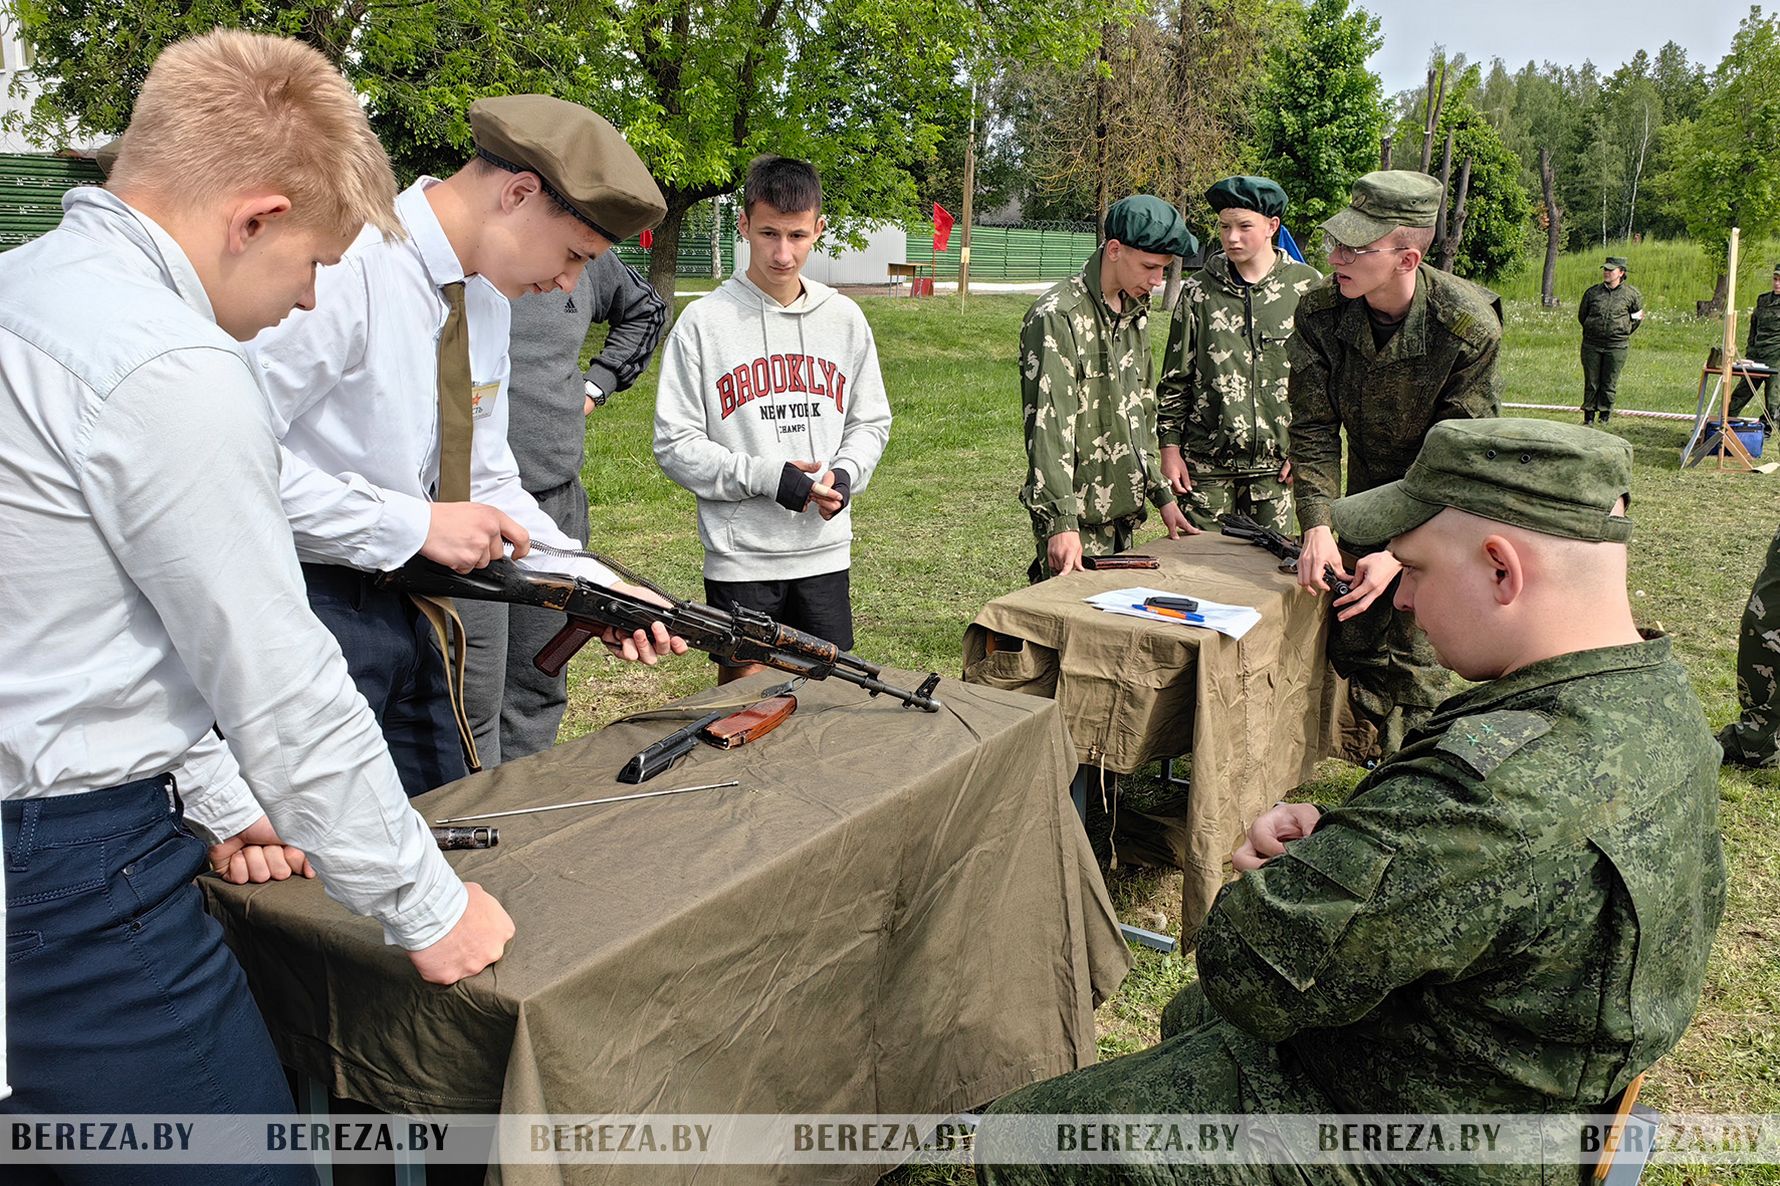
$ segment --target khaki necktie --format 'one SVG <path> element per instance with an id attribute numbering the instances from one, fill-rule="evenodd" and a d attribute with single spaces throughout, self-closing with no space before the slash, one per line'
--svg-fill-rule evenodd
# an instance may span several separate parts
<path id="1" fill-rule="evenodd" d="M 443 285 L 441 291 L 450 309 L 440 335 L 438 349 L 439 442 L 437 500 L 441 502 L 462 502 L 470 499 L 470 464 L 473 427 L 472 387 L 467 326 L 464 303 L 464 281 Z"/>
<path id="2" fill-rule="evenodd" d="M 448 314 L 440 334 L 438 348 L 439 445 L 437 496 L 439 502 L 468 502 L 470 495 L 470 463 L 473 428 L 472 383 L 463 281 L 447 283 L 440 289 L 448 305 Z M 481 768 L 463 698 L 463 679 L 467 647 L 464 627 L 450 599 L 416 596 L 412 599 L 433 628 L 445 662 L 448 691 L 469 771 L 474 772 Z"/>

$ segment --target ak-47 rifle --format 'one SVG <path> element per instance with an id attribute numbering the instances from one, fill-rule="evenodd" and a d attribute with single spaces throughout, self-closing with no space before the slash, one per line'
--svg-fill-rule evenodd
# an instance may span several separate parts
<path id="1" fill-rule="evenodd" d="M 1299 542 L 1262 525 L 1246 514 L 1234 512 L 1221 515 L 1222 534 L 1243 540 L 1264 548 L 1280 558 L 1280 570 L 1296 570 L 1302 547 Z M 1341 579 L 1333 566 L 1325 565 L 1323 576 L 1337 597 L 1346 596 L 1351 590 L 1351 585 Z"/>
<path id="2" fill-rule="evenodd" d="M 811 679 L 836 678 L 929 712 L 938 712 L 942 704 L 933 695 L 940 677 L 934 672 L 912 693 L 881 681 L 881 668 L 810 634 L 788 627 L 754 609 L 725 610 L 675 597 L 606 557 L 591 553 L 560 553 L 534 545 L 536 553 L 595 559 L 633 584 L 653 591 L 668 604 L 661 605 L 569 575 L 527 570 L 503 558 L 464 575 L 420 556 L 377 578 L 383 586 L 412 595 L 483 600 L 540 607 L 565 612 L 569 621 L 534 658 L 535 667 L 546 674 L 556 676 L 579 649 L 609 625 L 628 635 L 658 621 L 693 648 L 738 664 L 759 664 Z"/>

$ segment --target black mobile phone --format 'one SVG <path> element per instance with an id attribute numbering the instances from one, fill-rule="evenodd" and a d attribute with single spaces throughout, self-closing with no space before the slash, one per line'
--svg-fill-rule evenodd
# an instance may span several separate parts
<path id="1" fill-rule="evenodd" d="M 1198 611 L 1198 602 L 1190 598 L 1177 596 L 1153 596 L 1145 599 L 1144 604 L 1147 608 L 1172 610 L 1185 613 L 1193 613 Z"/>

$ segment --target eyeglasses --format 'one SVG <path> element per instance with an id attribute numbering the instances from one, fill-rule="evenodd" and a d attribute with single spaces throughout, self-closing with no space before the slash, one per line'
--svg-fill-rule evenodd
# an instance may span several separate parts
<path id="1" fill-rule="evenodd" d="M 1327 248 L 1327 253 L 1330 259 L 1337 262 L 1348 263 L 1353 262 L 1361 257 L 1382 252 L 1404 251 L 1410 249 L 1405 247 L 1364 248 L 1358 249 L 1339 243 L 1330 243 Z"/>

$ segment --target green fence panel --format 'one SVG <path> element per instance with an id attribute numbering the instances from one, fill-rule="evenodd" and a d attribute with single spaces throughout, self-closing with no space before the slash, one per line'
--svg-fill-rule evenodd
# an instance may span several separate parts
<path id="1" fill-rule="evenodd" d="M 0 252 L 21 245 L 54 228 L 60 222 L 62 194 L 76 185 L 101 183 L 104 177 L 96 164 L 87 159 L 33 154 L 0 154 Z"/>

